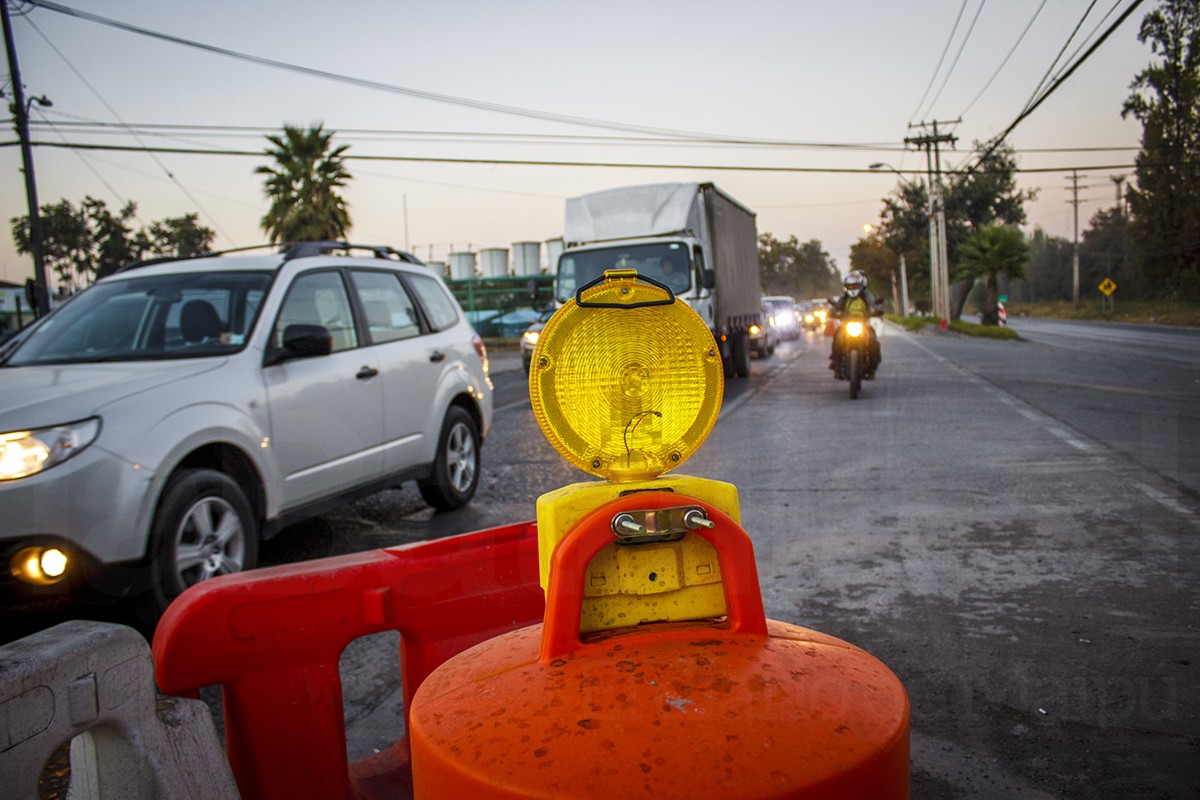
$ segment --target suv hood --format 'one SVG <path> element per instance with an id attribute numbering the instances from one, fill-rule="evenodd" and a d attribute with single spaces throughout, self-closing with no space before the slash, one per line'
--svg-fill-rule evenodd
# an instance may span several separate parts
<path id="1" fill-rule="evenodd" d="M 7 368 L 0 370 L 0 432 L 55 425 L 87 418 L 113 402 L 133 396 L 161 385 L 179 381 L 220 367 L 228 359 L 215 358 L 183 362 L 168 362 L 158 361 L 84 364 L 46 365 Z"/>

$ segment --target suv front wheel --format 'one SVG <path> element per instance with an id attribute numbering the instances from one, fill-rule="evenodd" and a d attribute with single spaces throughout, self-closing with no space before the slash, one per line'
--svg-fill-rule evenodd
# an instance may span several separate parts
<path id="1" fill-rule="evenodd" d="M 173 476 L 165 491 L 156 518 L 151 540 L 151 559 L 152 592 L 157 612 L 161 612 L 178 595 L 191 585 L 216 575 L 233 573 L 253 568 L 257 564 L 258 538 L 253 512 L 243 490 L 227 475 L 210 469 L 190 469 Z"/>
<path id="2" fill-rule="evenodd" d="M 451 406 L 446 415 L 439 438 L 437 452 L 431 476 L 418 482 L 418 487 L 423 498 L 433 508 L 443 511 L 455 510 L 465 505 L 475 493 L 478 481 L 480 466 L 480 439 L 477 426 L 472 416 L 460 406 Z"/>

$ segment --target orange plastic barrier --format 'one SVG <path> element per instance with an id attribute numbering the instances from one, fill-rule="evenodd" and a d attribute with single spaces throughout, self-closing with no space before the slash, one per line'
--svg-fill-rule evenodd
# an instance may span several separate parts
<path id="1" fill-rule="evenodd" d="M 407 737 L 374 757 L 348 765 L 338 661 L 343 649 L 356 638 L 393 629 L 401 634 L 401 677 L 406 719 L 417 687 L 440 663 L 475 644 L 542 620 L 545 601 L 540 587 L 535 522 L 525 522 L 424 543 L 253 571 L 206 581 L 188 590 L 168 608 L 152 640 L 157 680 L 163 693 L 193 696 L 202 686 L 222 685 L 227 754 L 242 797 L 258 799 L 412 797 Z"/>

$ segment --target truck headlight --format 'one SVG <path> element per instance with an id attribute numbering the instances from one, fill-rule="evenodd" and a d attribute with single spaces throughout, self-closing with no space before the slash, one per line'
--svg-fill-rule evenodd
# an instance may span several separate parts
<path id="1" fill-rule="evenodd" d="M 0 433 L 0 480 L 12 480 L 36 474 L 65 461 L 84 449 L 95 440 L 100 428 L 100 418 L 93 417 L 82 421 L 47 428 Z"/>

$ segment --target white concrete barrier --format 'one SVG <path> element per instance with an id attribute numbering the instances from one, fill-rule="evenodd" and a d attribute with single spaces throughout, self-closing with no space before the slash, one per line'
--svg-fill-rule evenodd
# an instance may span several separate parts
<path id="1" fill-rule="evenodd" d="M 222 800 L 239 796 L 208 708 L 199 700 L 160 695 L 155 686 L 151 652 L 143 637 L 131 628 L 108 623 L 69 621 L 0 648 L 0 793 L 7 797 L 33 800 L 39 796 L 38 783 L 49 759 L 61 745 L 70 741 L 70 800 L 140 800 L 185 798 Z"/>

